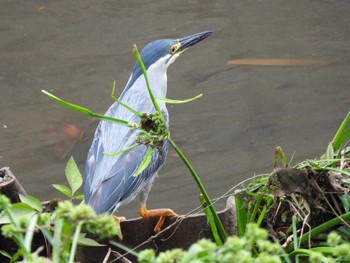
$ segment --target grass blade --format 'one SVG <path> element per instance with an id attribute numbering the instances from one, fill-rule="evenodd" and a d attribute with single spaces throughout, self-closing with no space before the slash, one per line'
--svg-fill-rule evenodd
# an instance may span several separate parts
<path id="1" fill-rule="evenodd" d="M 215 210 L 214 206 L 211 201 L 205 189 L 193 167 L 186 157 L 180 149 L 173 140 L 169 137 L 168 140 L 169 142 L 175 150 L 186 166 L 190 172 L 198 186 L 208 207 L 211 212 L 213 217 L 221 239 L 223 243 L 226 241 L 227 237 L 226 232 L 219 217 Z"/>
<path id="2" fill-rule="evenodd" d="M 203 96 L 203 94 L 200 94 L 192 98 L 184 100 L 178 100 L 163 98 L 156 98 L 157 101 L 168 103 L 175 104 L 181 104 L 191 102 Z"/>
<path id="3" fill-rule="evenodd" d="M 104 152 L 102 153 L 108 156 L 114 157 L 119 155 L 136 147 L 140 145 L 141 144 L 135 144 L 122 150 L 116 153 L 112 154 L 111 154 Z"/>
<path id="4" fill-rule="evenodd" d="M 127 109 L 132 112 L 136 115 L 141 118 L 141 113 L 138 112 L 121 101 L 115 97 L 115 88 L 116 82 L 115 80 L 112 87 L 112 91 L 111 96 L 113 100 L 114 100 L 121 105 Z"/>
<path id="5" fill-rule="evenodd" d="M 136 45 L 133 46 L 133 51 L 134 55 L 136 58 L 139 64 L 145 79 L 147 88 L 152 102 L 157 112 L 161 113 L 160 107 L 159 106 L 156 100 L 150 87 L 149 80 L 147 74 L 147 72 L 141 57 Z M 165 117 L 162 114 L 163 118 Z"/>
<path id="6" fill-rule="evenodd" d="M 350 212 L 349 212 L 334 218 L 312 229 L 312 230 L 305 233 L 298 239 L 299 244 L 302 244 L 310 238 L 308 237 L 313 237 L 336 226 L 336 225 L 340 224 L 344 221 L 346 221 L 350 219 Z M 288 252 L 292 251 L 294 247 L 294 243 L 292 243 L 287 246 L 286 251 Z"/>
<path id="7" fill-rule="evenodd" d="M 216 226 L 214 218 L 210 210 L 209 210 L 205 201 L 202 194 L 201 193 L 199 200 L 200 198 L 200 202 L 203 208 L 203 212 L 204 212 L 208 221 L 214 238 L 216 242 L 219 246 L 222 246 L 223 244 L 220 238 L 217 227 Z"/>
<path id="8" fill-rule="evenodd" d="M 32 244 L 33 236 L 34 236 L 35 228 L 37 222 L 38 216 L 36 213 L 30 220 L 28 226 L 26 230 L 26 231 L 24 242 L 25 248 L 30 254 Z"/>
<path id="9" fill-rule="evenodd" d="M 237 233 L 238 237 L 240 237 L 244 236 L 245 231 L 248 220 L 247 212 L 245 206 L 244 201 L 236 195 L 234 195 L 236 211 L 237 223 Z"/>
<path id="10" fill-rule="evenodd" d="M 103 120 L 108 121 L 114 122 L 123 125 L 128 125 L 128 121 L 123 120 L 111 117 L 98 114 L 97 114 L 93 112 L 89 109 L 76 105 L 72 103 L 67 102 L 63 100 L 44 90 L 41 91 L 52 99 L 58 102 L 66 107 L 70 108 L 78 112 L 82 113 L 91 117 Z"/>
<path id="11" fill-rule="evenodd" d="M 152 158 L 152 155 L 155 149 L 154 148 L 150 148 L 146 154 L 143 160 L 133 175 L 135 177 L 136 177 L 144 171 L 149 164 Z"/>
<path id="12" fill-rule="evenodd" d="M 61 219 L 57 219 L 55 222 L 54 234 L 52 248 L 52 259 L 53 263 L 60 263 L 60 256 L 61 252 L 60 251 L 62 242 L 61 241 L 62 232 L 63 224 L 63 220 Z"/>
<path id="13" fill-rule="evenodd" d="M 346 139 L 350 137 L 350 129 L 349 129 L 344 132 L 344 131 L 349 123 L 350 121 L 350 111 L 349 111 L 339 128 L 334 137 L 332 140 L 334 150 L 336 151 L 339 149 Z M 346 136 L 345 137 L 342 135 L 346 134 Z"/>

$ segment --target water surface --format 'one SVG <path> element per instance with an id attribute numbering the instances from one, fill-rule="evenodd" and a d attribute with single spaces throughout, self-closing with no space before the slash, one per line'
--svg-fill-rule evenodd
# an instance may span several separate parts
<path id="1" fill-rule="evenodd" d="M 190 104 L 169 107 L 172 136 L 187 155 L 200 175 L 211 197 L 218 197 L 240 181 L 256 173 L 271 172 L 274 147 L 280 145 L 289 157 L 294 153 L 294 162 L 321 155 L 350 107 L 349 78 L 350 66 L 350 1 L 208 1 L 78 1 L 4 1 L 0 1 L 0 92 L 1 100 L 0 123 L 0 167 L 9 166 L 30 194 L 44 200 L 60 195 L 51 187 L 51 183 L 65 183 L 64 168 L 69 156 L 60 159 L 64 153 L 72 154 L 82 170 L 96 123 L 53 102 L 39 91 L 45 89 L 62 98 L 103 113 L 112 102 L 110 98 L 111 84 L 116 80 L 118 94 L 122 91 L 129 77 L 134 60 L 131 50 L 133 42 L 140 48 L 152 40 L 162 38 L 178 38 L 204 30 L 214 30 L 215 34 L 180 57 L 168 71 L 168 97 L 182 99 L 204 93 L 203 98 Z M 198 191 L 191 177 L 174 152 L 170 152 L 169 157 L 149 197 L 149 208 L 170 207 L 179 213 L 186 213 L 198 205 Z M 284 66 L 238 66 L 227 64 L 230 59 L 252 59 L 278 58 L 309 59 L 316 61 L 327 61 L 326 65 Z M 75 135 L 75 126 L 86 131 L 83 140 L 71 145 L 72 140 L 66 133 Z M 136 216 L 137 201 L 120 211 L 131 217 Z"/>

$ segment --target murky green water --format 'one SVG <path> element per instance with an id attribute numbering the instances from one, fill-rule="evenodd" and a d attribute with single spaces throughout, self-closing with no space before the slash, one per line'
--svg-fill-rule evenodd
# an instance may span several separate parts
<path id="1" fill-rule="evenodd" d="M 67 132 L 73 137 L 76 126 L 86 130 L 84 138 L 91 136 L 96 123 L 89 125 L 89 119 L 62 107 L 41 94 L 40 90 L 45 89 L 60 97 L 103 113 L 111 103 L 110 94 L 112 82 L 116 80 L 119 94 L 128 80 L 134 60 L 131 50 L 133 42 L 140 47 L 155 39 L 181 37 L 204 30 L 215 30 L 214 35 L 183 55 L 168 71 L 168 97 L 181 99 L 204 93 L 204 97 L 194 103 L 169 107 L 172 135 L 193 163 L 211 196 L 216 198 L 242 180 L 258 173 L 271 171 L 274 147 L 280 144 L 289 157 L 295 152 L 295 161 L 320 155 L 332 137 L 342 119 L 350 109 L 350 15 L 350 2 L 345 1 L 108 1 L 0 1 L 0 166 L 9 166 L 29 193 L 44 200 L 58 195 L 50 184 L 64 182 L 64 169 L 67 158 L 56 157 L 72 149 L 72 153 L 82 169 L 91 138 L 72 144 Z M 150 194 L 149 208 L 170 207 L 180 213 L 188 212 L 198 205 L 198 191 L 192 178 L 172 151 Z M 309 59 L 326 62 L 326 65 L 284 66 L 237 66 L 226 64 L 230 59 L 255 59 L 278 58 Z M 135 202 L 120 211 L 130 216 L 137 216 Z M 57 132 L 60 126 L 66 132 Z"/>

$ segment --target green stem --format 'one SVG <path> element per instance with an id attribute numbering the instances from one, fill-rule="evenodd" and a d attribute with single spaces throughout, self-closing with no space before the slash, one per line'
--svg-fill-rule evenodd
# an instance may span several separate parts
<path id="1" fill-rule="evenodd" d="M 139 64 L 145 79 L 147 88 L 152 102 L 157 112 L 161 113 L 161 110 L 156 100 L 150 87 L 149 80 L 147 74 L 147 72 L 141 57 L 136 45 L 134 45 L 133 48 L 133 52 Z M 160 115 L 164 118 L 163 114 Z"/>
<path id="2" fill-rule="evenodd" d="M 223 244 L 222 242 L 216 226 L 215 221 L 211 212 L 208 208 L 207 204 L 204 200 L 202 193 L 199 198 L 201 204 L 203 208 L 203 210 L 209 223 L 214 239 L 219 246 L 223 246 Z"/>
<path id="3" fill-rule="evenodd" d="M 52 259 L 53 263 L 58 263 L 60 262 L 60 258 L 62 243 L 61 237 L 62 237 L 63 220 L 61 219 L 56 219 L 55 221 L 54 236 L 52 242 Z"/>
<path id="4" fill-rule="evenodd" d="M 30 248 L 28 251 L 26 246 L 25 241 L 22 234 L 20 233 L 16 233 L 15 236 L 15 240 L 18 245 L 22 250 L 23 255 L 24 259 L 30 261 L 30 262 L 33 260 L 30 252 Z M 4 213 L 6 214 L 10 221 L 15 227 L 17 231 L 21 230 L 18 222 L 13 215 L 9 208 L 5 208 L 7 209 L 4 209 Z"/>
<path id="5" fill-rule="evenodd" d="M 330 229 L 335 226 L 341 223 L 345 220 L 345 221 L 350 219 L 350 212 L 349 212 L 334 218 L 312 229 L 311 231 L 307 232 L 301 236 L 298 240 L 299 244 L 301 244 L 308 240 L 310 238 L 308 237 L 313 237 L 325 231 Z M 287 246 L 286 251 L 288 252 L 292 251 L 294 246 L 294 243 L 291 243 Z"/>
<path id="6" fill-rule="evenodd" d="M 169 137 L 168 138 L 169 142 L 178 154 L 189 170 L 203 195 L 204 199 L 207 204 L 209 209 L 211 212 L 214 219 L 216 225 L 219 231 L 221 239 L 223 243 L 226 241 L 227 237 L 226 232 L 221 222 L 221 221 L 216 212 L 214 206 L 211 201 L 205 189 L 193 167 L 180 149 L 173 140 Z"/>
<path id="7" fill-rule="evenodd" d="M 70 103 L 59 98 L 48 92 L 44 90 L 41 91 L 52 99 L 61 104 L 78 112 L 82 113 L 91 117 L 99 119 L 114 122 L 123 125 L 128 126 L 129 124 L 129 122 L 124 120 L 119 119 L 108 116 L 98 114 L 91 111 L 90 109 Z"/>
<path id="8" fill-rule="evenodd" d="M 116 81 L 114 81 L 113 84 L 111 96 L 113 100 L 114 100 L 122 106 L 124 107 L 136 115 L 141 118 L 142 114 L 138 112 L 121 101 L 115 97 L 114 92 L 115 94 L 115 89 Z"/>
<path id="9" fill-rule="evenodd" d="M 350 121 L 350 112 L 348 112 L 348 113 L 340 126 L 332 140 L 334 150 L 338 150 L 343 142 L 343 140 L 341 140 L 343 133 L 346 128 L 346 127 Z"/>
<path id="10" fill-rule="evenodd" d="M 70 256 L 68 263 L 73 263 L 74 261 L 76 251 L 79 237 L 83 223 L 84 222 L 79 222 L 77 226 L 74 234 L 72 243 L 71 247 Z"/>

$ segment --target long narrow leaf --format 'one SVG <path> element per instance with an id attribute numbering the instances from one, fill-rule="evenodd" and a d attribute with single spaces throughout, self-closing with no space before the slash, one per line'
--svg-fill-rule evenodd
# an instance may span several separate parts
<path id="1" fill-rule="evenodd" d="M 31 249 L 33 237 L 35 231 L 35 227 L 37 222 L 38 216 L 36 213 L 30 220 L 27 228 L 26 231 L 24 242 L 25 248 L 28 252 L 31 252 Z"/>
<path id="2" fill-rule="evenodd" d="M 214 238 L 216 242 L 219 246 L 222 246 L 223 244 L 220 238 L 217 227 L 216 226 L 214 218 L 211 212 L 208 208 L 206 203 L 202 194 L 201 194 L 199 199 L 200 199 L 201 206 L 202 204 L 204 214 L 205 214 L 208 221 Z"/>
<path id="3" fill-rule="evenodd" d="M 83 222 L 79 222 L 75 230 L 73 238 L 71 247 L 69 260 L 68 263 L 73 263 L 74 261 L 76 251 L 80 234 L 81 233 L 81 229 L 83 224 Z"/>
<path id="4" fill-rule="evenodd" d="M 103 120 L 108 121 L 114 122 L 123 125 L 128 125 L 128 121 L 123 120 L 111 117 L 98 114 L 93 112 L 89 109 L 70 103 L 63 100 L 44 90 L 41 91 L 52 99 L 67 107 L 72 109 L 78 112 L 82 113 L 91 117 Z"/>
<path id="5" fill-rule="evenodd" d="M 326 154 L 326 159 L 327 159 L 329 160 L 334 158 L 334 151 L 333 144 L 331 143 L 329 143 L 327 147 Z"/>
<path id="6" fill-rule="evenodd" d="M 175 104 L 181 104 L 191 102 L 203 96 L 203 94 L 200 94 L 192 98 L 184 100 L 178 100 L 163 98 L 156 98 L 157 101 L 168 103 Z"/>
<path id="7" fill-rule="evenodd" d="M 344 137 L 341 136 L 344 134 L 344 130 L 345 130 L 350 121 L 350 110 L 346 116 L 343 121 L 332 140 L 334 150 L 337 151 L 340 147 L 344 141 Z M 349 130 L 348 130 L 346 132 L 349 136 Z"/>
<path id="8" fill-rule="evenodd" d="M 262 223 L 264 218 L 265 218 L 266 213 L 273 200 L 273 198 L 272 197 L 268 197 L 268 198 L 264 206 L 263 207 L 262 211 L 261 211 L 257 221 L 257 225 L 260 227 L 261 223 Z"/>
<path id="9" fill-rule="evenodd" d="M 60 253 L 62 243 L 61 238 L 62 235 L 63 221 L 62 219 L 57 219 L 55 222 L 55 228 L 52 247 L 52 259 L 53 263 L 60 263 L 60 257 L 61 251 Z"/>
<path id="10" fill-rule="evenodd" d="M 244 203 L 244 201 L 236 195 L 234 195 L 236 211 L 237 223 L 237 233 L 238 237 L 240 237 L 244 236 L 245 231 L 248 220 L 247 212 Z"/>
<path id="11" fill-rule="evenodd" d="M 259 209 L 262 199 L 262 195 L 258 194 L 260 195 L 257 195 L 256 200 L 254 203 L 254 208 L 252 214 L 250 216 L 249 222 L 253 223 L 254 221 L 255 223 L 255 218 Z"/>
<path id="12" fill-rule="evenodd" d="M 108 156 L 114 157 L 119 155 L 134 148 L 138 146 L 140 146 L 140 144 L 135 144 L 122 150 L 116 153 L 112 154 L 104 152 L 102 153 Z"/>
<path id="13" fill-rule="evenodd" d="M 155 149 L 154 148 L 150 148 L 146 154 L 143 160 L 140 165 L 137 169 L 133 175 L 135 177 L 136 177 L 144 171 L 150 162 L 152 158 L 152 153 L 153 153 Z"/>
<path id="14" fill-rule="evenodd" d="M 152 102 L 157 112 L 161 114 L 162 117 L 164 115 L 160 113 L 162 112 L 161 111 L 159 106 L 156 100 L 150 87 L 149 80 L 147 74 L 147 72 L 141 57 L 136 45 L 134 45 L 133 48 L 133 52 L 139 64 L 145 79 L 147 88 Z"/>
<path id="15" fill-rule="evenodd" d="M 297 233 L 297 220 L 295 215 L 293 215 L 292 220 L 293 237 L 293 241 L 294 249 L 295 250 L 299 248 L 298 244 Z"/>
<path id="16" fill-rule="evenodd" d="M 226 232 L 218 215 L 215 210 L 215 208 L 210 199 L 199 177 L 193 167 L 189 161 L 180 149 L 173 140 L 169 137 L 168 140 L 169 142 L 175 150 L 186 166 L 190 172 L 198 186 L 212 214 L 219 232 L 220 236 L 221 239 L 223 243 L 226 241 L 227 237 Z"/>
<path id="17" fill-rule="evenodd" d="M 139 117 L 141 117 L 142 114 L 138 112 L 121 101 L 115 97 L 115 89 L 116 81 L 113 82 L 111 97 L 113 98 L 111 99 L 113 99 L 121 105 L 127 109 L 132 112 Z"/>
<path id="18" fill-rule="evenodd" d="M 328 221 L 313 228 L 312 230 L 305 233 L 297 240 L 302 244 L 310 238 L 308 237 L 313 237 L 334 227 L 337 225 L 341 224 L 344 220 L 346 221 L 350 219 L 350 212 L 349 212 L 334 218 Z M 285 250 L 288 252 L 289 252 L 293 249 L 294 245 L 293 243 L 290 243 Z"/>

